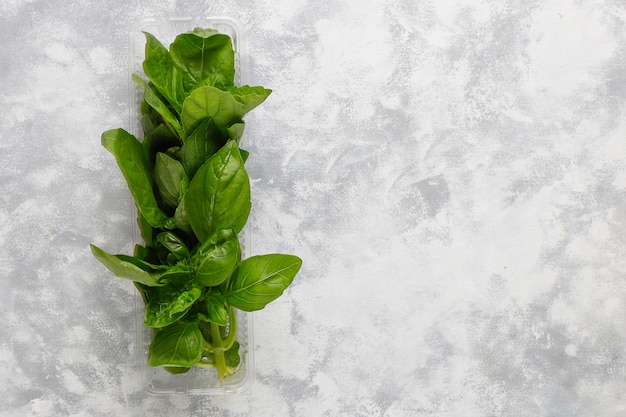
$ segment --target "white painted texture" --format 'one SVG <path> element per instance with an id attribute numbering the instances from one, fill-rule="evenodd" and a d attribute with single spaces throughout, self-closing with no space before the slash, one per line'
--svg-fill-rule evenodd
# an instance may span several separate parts
<path id="1" fill-rule="evenodd" d="M 626 416 L 626 250 L 626 5 L 619 0 L 529 2 L 484 0 L 376 1 L 178 1 L 8 0 L 0 4 L 0 260 L 0 416 L 357 416 L 593 416 Z M 187 16 L 197 14 L 234 16 L 242 23 L 251 62 L 251 82 L 275 90 L 269 100 L 247 116 L 248 165 L 253 182 L 252 253 L 291 252 L 304 258 L 303 270 L 285 295 L 255 316 L 256 383 L 247 393 L 231 397 L 151 397 L 135 380 L 133 286 L 114 278 L 89 254 L 89 242 L 123 254 L 132 251 L 132 203 L 113 158 L 99 145 L 102 130 L 128 126 L 128 31 L 132 22 L 149 15 Z"/>

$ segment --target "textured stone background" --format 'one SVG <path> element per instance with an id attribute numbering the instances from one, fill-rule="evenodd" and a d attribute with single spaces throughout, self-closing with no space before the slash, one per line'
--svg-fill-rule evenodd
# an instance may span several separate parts
<path id="1" fill-rule="evenodd" d="M 556 1 L 435 0 L 159 1 L 3 0 L 0 7 L 0 416 L 388 416 L 626 416 L 626 110 L 626 5 L 622 0 Z M 296 282 L 283 297 L 255 316 L 256 382 L 248 392 L 234 397 L 154 397 L 147 394 L 135 379 L 133 285 L 114 278 L 89 254 L 89 242 L 123 253 L 131 250 L 132 203 L 113 159 L 100 145 L 100 133 L 109 128 L 129 126 L 129 27 L 133 21 L 148 16 L 228 15 L 241 21 L 251 61 L 249 82 L 275 89 L 269 101 L 249 115 L 247 139 L 255 153 L 248 166 L 253 180 L 252 253 L 283 251 L 299 254 L 306 263 Z"/>

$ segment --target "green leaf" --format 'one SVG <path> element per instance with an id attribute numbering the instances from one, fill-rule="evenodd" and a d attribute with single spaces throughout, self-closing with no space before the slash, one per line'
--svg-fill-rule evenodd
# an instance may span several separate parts
<path id="1" fill-rule="evenodd" d="M 124 255 L 112 255 L 94 245 L 90 245 L 93 255 L 106 267 L 118 277 L 134 281 L 150 287 L 158 286 L 162 285 L 159 281 L 165 270 L 164 268 L 152 265 L 132 257 Z"/>
<path id="2" fill-rule="evenodd" d="M 135 244 L 134 248 L 133 257 L 140 260 L 145 262 L 149 262 L 148 259 L 151 255 L 151 253 L 152 253 L 150 249 L 144 246 L 137 244 Z"/>
<path id="3" fill-rule="evenodd" d="M 165 150 L 180 144 L 180 140 L 175 136 L 172 133 L 165 124 L 161 123 L 143 138 L 142 144 L 146 151 L 151 161 L 154 163 L 157 153 Z"/>
<path id="4" fill-rule="evenodd" d="M 141 117 L 141 123 L 144 134 L 147 135 L 153 131 L 158 126 L 162 123 L 162 117 L 143 99 L 140 105 Z M 131 78 L 134 80 L 138 76 L 134 74 Z"/>
<path id="5" fill-rule="evenodd" d="M 179 204 L 175 211 L 174 217 L 175 223 L 175 227 L 180 230 L 188 234 L 194 234 L 189 221 L 189 216 L 187 212 L 185 203 L 185 199 L 184 194 L 182 199 L 181 199 Z"/>
<path id="6" fill-rule="evenodd" d="M 181 238 L 174 233 L 170 231 L 166 231 L 158 234 L 156 238 L 158 242 L 162 245 L 174 255 L 178 260 L 182 260 L 188 258 L 190 254 L 187 246 Z"/>
<path id="7" fill-rule="evenodd" d="M 245 124 L 242 120 L 241 122 L 237 122 L 232 124 L 232 125 L 227 128 L 227 134 L 229 138 L 235 141 L 239 144 L 239 142 L 242 137 L 244 132 Z"/>
<path id="8" fill-rule="evenodd" d="M 180 197 L 185 191 L 189 182 L 185 171 L 181 163 L 167 154 L 159 152 L 156 157 L 154 176 L 155 181 L 160 194 L 166 204 L 172 207 L 177 207 L 179 202 Z"/>
<path id="9" fill-rule="evenodd" d="M 183 76 L 181 68 L 175 63 L 169 51 L 151 34 L 144 32 L 146 37 L 145 58 L 143 65 L 144 72 L 154 85 L 159 93 L 168 101 L 179 115 L 182 109 L 182 104 L 186 96 L 183 84 Z"/>
<path id="10" fill-rule="evenodd" d="M 226 365 L 231 368 L 236 368 L 239 366 L 241 359 L 239 354 L 239 350 L 240 346 L 239 342 L 235 341 L 232 346 L 232 347 L 225 351 L 224 356 Z"/>
<path id="11" fill-rule="evenodd" d="M 265 101 L 272 91 L 272 90 L 259 86 L 251 86 L 246 85 L 242 86 L 231 86 L 228 90 L 237 102 L 241 103 L 243 114 L 247 113 Z"/>
<path id="12" fill-rule="evenodd" d="M 267 254 L 248 258 L 241 262 L 226 286 L 222 293 L 226 301 L 233 306 L 245 311 L 255 311 L 263 308 L 270 302 L 278 298 L 291 283 L 302 265 L 301 259 L 293 255 L 277 254 Z"/>
<path id="13" fill-rule="evenodd" d="M 203 243 L 191 259 L 191 266 L 196 282 L 204 286 L 216 286 L 221 284 L 229 278 L 241 258 L 241 252 L 237 234 L 234 229 L 226 229 L 219 231 Z"/>
<path id="14" fill-rule="evenodd" d="M 183 374 L 188 372 L 191 368 L 189 367 L 178 367 L 172 366 L 170 367 L 164 367 L 165 370 L 170 373 L 175 375 L 179 374 Z"/>
<path id="15" fill-rule="evenodd" d="M 184 100 L 181 118 L 182 126 L 186 134 L 190 134 L 204 119 L 209 118 L 213 119 L 217 127 L 226 134 L 226 129 L 230 126 L 241 121 L 244 115 L 265 100 L 271 91 L 260 87 L 251 87 L 247 86 L 239 87 L 231 87 L 227 92 L 211 86 L 201 86 L 192 91 L 190 95 Z"/>
<path id="16" fill-rule="evenodd" d="M 137 222 L 141 236 L 148 247 L 153 246 L 154 240 L 154 229 L 147 221 L 140 211 L 138 213 Z"/>
<path id="17" fill-rule="evenodd" d="M 193 177 L 200 166 L 211 156 L 216 153 L 218 149 L 224 145 L 225 141 L 216 126 L 212 119 L 207 118 L 203 120 L 191 134 L 186 139 L 184 144 L 181 149 L 181 161 L 189 177 Z"/>
<path id="18" fill-rule="evenodd" d="M 147 286 L 138 282 L 134 281 L 133 283 L 137 289 L 141 296 L 145 306 L 147 304 L 152 297 L 156 292 L 156 290 L 160 287 L 153 287 Z"/>
<path id="19" fill-rule="evenodd" d="M 160 287 L 157 292 L 150 300 L 146 308 L 144 319 L 145 326 L 151 328 L 161 328 L 171 324 L 184 316 L 192 306 L 202 295 L 202 290 L 198 288 L 184 288 L 180 289 L 170 286 Z"/>
<path id="20" fill-rule="evenodd" d="M 168 220 L 168 216 L 159 207 L 154 194 L 152 180 L 152 167 L 147 155 L 142 145 L 134 136 L 122 129 L 115 129 L 106 131 L 102 135 L 102 143 L 104 147 L 114 155 L 125 179 L 139 211 L 148 223 L 155 228 L 164 227 Z"/>
<path id="21" fill-rule="evenodd" d="M 225 304 L 223 297 L 218 294 L 212 294 L 205 299 L 206 315 L 204 315 L 207 321 L 215 323 L 221 326 L 226 326 L 228 322 L 228 310 Z"/>
<path id="22" fill-rule="evenodd" d="M 183 71 L 183 78 L 186 91 L 190 91 L 199 84 L 208 79 L 217 87 L 225 88 L 233 85 L 235 71 L 234 62 L 234 53 L 229 36 L 214 31 L 201 33 L 197 31 L 178 35 L 170 47 L 172 58 Z"/>
<path id="23" fill-rule="evenodd" d="M 241 105 L 236 101 L 231 93 L 219 89 L 211 86 L 202 86 L 191 92 L 184 102 L 181 117 L 181 122 L 184 130 L 189 136 L 204 119 L 211 118 L 219 129 L 223 129 L 235 122 L 241 119 L 240 112 Z"/>
<path id="24" fill-rule="evenodd" d="M 149 348 L 148 363 L 151 366 L 163 366 L 189 368 L 201 360 L 205 342 L 202 334 L 196 323 L 183 323 L 179 322 L 166 327 L 157 332 Z"/>
<path id="25" fill-rule="evenodd" d="M 249 152 L 245 150 L 240 148 L 239 150 L 243 161 L 246 162 L 249 156 Z"/>
<path id="26" fill-rule="evenodd" d="M 202 242 L 207 241 L 217 230 L 234 228 L 237 233 L 241 231 L 247 220 L 251 208 L 249 179 L 238 148 L 234 141 L 228 141 L 216 154 L 212 156 L 200 167 L 191 181 L 188 189 L 183 198 L 184 203 L 189 223 L 198 239 Z"/>
<path id="27" fill-rule="evenodd" d="M 177 287 L 180 287 L 187 284 L 190 280 L 191 276 L 190 268 L 186 260 L 183 260 L 178 262 L 173 265 L 163 265 L 165 269 L 159 278 L 159 283 L 166 283 L 171 284 Z"/>
<path id="28" fill-rule="evenodd" d="M 168 106 L 154 89 L 152 84 L 147 83 L 134 73 L 131 79 L 144 89 L 144 101 L 151 107 L 161 116 L 162 120 L 169 128 L 173 132 L 182 140 L 184 140 L 185 134 L 177 116 L 172 112 Z"/>

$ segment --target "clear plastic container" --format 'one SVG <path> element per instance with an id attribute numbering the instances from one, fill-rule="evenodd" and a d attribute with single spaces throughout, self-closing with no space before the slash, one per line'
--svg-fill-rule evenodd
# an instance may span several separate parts
<path id="1" fill-rule="evenodd" d="M 240 344 L 241 362 L 237 373 L 220 381 L 214 369 L 194 367 L 187 373 L 176 375 L 170 373 L 159 367 L 148 366 L 147 359 L 149 346 L 152 340 L 152 330 L 144 326 L 143 321 L 145 309 L 142 298 L 138 293 L 135 299 L 136 319 L 136 347 L 140 376 L 145 389 L 152 394 L 197 394 L 204 395 L 236 393 L 249 388 L 254 377 L 252 313 L 237 311 L 237 332 L 236 339 Z M 143 76 L 142 64 L 144 59 L 145 39 L 143 32 L 151 33 L 168 48 L 178 34 L 186 32 L 198 27 L 215 29 L 231 37 L 235 54 L 236 77 L 235 82 L 240 85 L 246 84 L 246 72 L 240 26 L 234 19 L 226 17 L 145 18 L 131 27 L 131 62 L 128 79 L 130 80 L 132 73 L 137 73 Z M 139 138 L 143 137 L 140 118 L 139 108 L 143 95 L 143 90 L 133 82 L 130 82 L 130 130 Z M 243 247 L 244 258 L 249 247 L 249 229 L 245 227 L 240 237 Z M 142 242 L 138 228 L 135 232 L 135 241 Z M 245 142 L 245 134 L 241 141 Z"/>

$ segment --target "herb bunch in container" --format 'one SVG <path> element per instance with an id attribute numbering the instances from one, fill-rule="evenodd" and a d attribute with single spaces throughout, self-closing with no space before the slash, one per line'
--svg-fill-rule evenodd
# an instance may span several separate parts
<path id="1" fill-rule="evenodd" d="M 149 365 L 163 367 L 171 373 L 184 373 L 193 367 L 214 367 L 220 380 L 237 372 L 240 361 L 236 309 L 248 312 L 261 309 L 280 296 L 293 280 L 303 263 L 299 257 L 286 254 L 272 254 L 243 257 L 239 237 L 247 221 L 251 208 L 250 183 L 244 164 L 250 153 L 239 147 L 245 125 L 243 117 L 267 98 L 272 91 L 259 86 L 235 86 L 235 59 L 231 38 L 212 29 L 198 29 L 178 35 L 168 49 L 152 35 L 147 32 L 143 67 L 144 77 L 134 73 L 133 79 L 143 90 L 141 113 L 144 136 L 141 140 L 121 128 L 102 133 L 102 145 L 114 155 L 137 207 L 139 228 L 144 244 L 135 246 L 134 255 L 112 254 L 92 244 L 93 255 L 118 277 L 133 281 L 145 304 L 144 325 L 154 331 L 147 358 Z"/>

